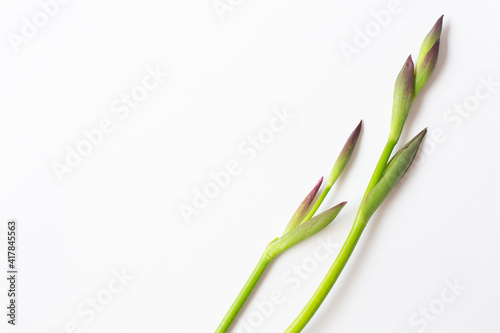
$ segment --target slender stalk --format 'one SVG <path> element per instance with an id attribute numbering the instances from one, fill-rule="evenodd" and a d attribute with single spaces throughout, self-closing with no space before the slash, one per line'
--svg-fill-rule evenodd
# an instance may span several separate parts
<path id="1" fill-rule="evenodd" d="M 357 243 L 367 223 L 358 215 L 349 234 L 336 259 L 316 291 L 307 304 L 293 322 L 284 333 L 293 333 L 300 332 L 304 328 L 314 315 L 325 299 L 340 275 L 354 250 Z"/>
<path id="2" fill-rule="evenodd" d="M 389 156 L 395 146 L 390 140 L 386 145 L 368 187 L 369 189 L 365 195 L 356 215 L 353 225 L 349 234 L 337 257 L 323 280 L 312 297 L 294 321 L 284 333 L 296 333 L 301 332 L 314 315 L 336 282 L 348 261 L 364 230 L 369 220 L 372 215 L 399 181 L 404 175 L 413 161 L 422 140 L 426 132 L 425 129 L 413 139 L 408 142 L 395 156 L 393 161 L 386 170 L 385 167 Z M 386 172 L 382 178 L 385 169 Z M 379 166 L 383 166 L 382 170 Z"/>
<path id="3" fill-rule="evenodd" d="M 363 197 L 362 202 L 366 197 L 367 195 L 379 181 L 389 160 L 393 150 L 397 142 L 393 140 L 389 139 L 386 144 L 377 164 Z"/>
<path id="4" fill-rule="evenodd" d="M 343 202 L 322 213 L 296 227 L 286 234 L 270 242 L 266 247 L 263 254 L 256 267 L 230 308 L 215 332 L 218 333 L 224 333 L 228 330 L 238 313 L 256 285 L 258 281 L 267 267 L 271 260 L 284 251 L 321 230 L 331 223 L 347 203 Z M 314 189 L 312 193 L 316 193 Z"/>
<path id="5" fill-rule="evenodd" d="M 350 232 L 346 240 L 333 264 L 314 294 L 301 312 L 285 332 L 286 333 L 293 333 L 300 332 L 307 324 L 314 315 L 330 291 L 333 287 L 344 268 L 354 250 L 357 243 L 361 236 L 367 221 L 362 217 L 360 213 L 362 206 L 360 204 L 357 215 Z M 389 160 L 396 143 L 389 139 L 386 144 L 373 173 L 362 200 L 362 203 L 367 195 L 379 181 Z M 322 199 L 319 197 L 318 202 Z M 326 194 L 326 190 L 322 194 Z"/>
<path id="6" fill-rule="evenodd" d="M 328 294 L 333 287 L 348 261 L 355 248 L 357 243 L 360 238 L 365 227 L 368 219 L 364 218 L 361 213 L 362 205 L 360 205 L 354 222 L 350 232 L 345 242 L 331 267 L 323 280 L 309 301 L 294 321 L 284 333 L 294 333 L 301 332 L 317 311 Z M 379 159 L 363 197 L 362 203 L 368 194 L 380 180 L 389 160 L 393 150 L 397 142 L 389 138 Z"/>
<path id="7" fill-rule="evenodd" d="M 268 265 L 272 259 L 267 253 L 264 253 L 260 259 L 257 265 L 235 300 L 220 324 L 214 333 L 221 333 L 226 332 L 237 315 L 243 305 L 262 275 Z"/>

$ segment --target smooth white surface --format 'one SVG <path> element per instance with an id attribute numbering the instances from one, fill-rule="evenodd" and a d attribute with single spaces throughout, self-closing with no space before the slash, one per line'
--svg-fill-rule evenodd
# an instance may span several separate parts
<path id="1" fill-rule="evenodd" d="M 434 75 L 413 106 L 402 139 L 403 143 L 427 125 L 426 150 L 415 167 L 376 213 L 338 283 L 304 332 L 407 332 L 500 332 L 500 296 L 498 188 L 500 184 L 498 142 L 500 87 L 498 83 L 467 117 L 446 111 L 473 97 L 483 77 L 500 83 L 500 12 L 496 1 L 400 0 L 398 13 L 348 62 L 340 49 L 341 42 L 353 43 L 357 31 L 375 20 L 370 12 L 387 9 L 390 1 L 232 1 L 234 9 L 221 20 L 210 1 L 69 0 L 16 54 L 7 34 L 21 32 L 23 21 L 41 10 L 38 1 L 4 0 L 0 6 L 1 52 L 0 173 L 1 235 L 9 218 L 19 220 L 19 308 L 18 327 L 7 325 L 3 309 L 0 326 L 4 332 L 213 332 L 256 263 L 265 245 L 281 232 L 298 204 L 322 174 L 326 177 L 342 145 L 361 118 L 365 121 L 359 144 L 349 164 L 325 202 L 328 206 L 346 200 L 350 202 L 331 226 L 277 258 L 233 326 L 232 332 L 282 332 L 290 324 L 321 281 L 349 230 L 358 205 L 388 133 L 394 80 L 409 53 L 416 59 L 422 40 L 440 15 L 445 14 L 440 58 Z M 53 162 L 64 162 L 67 145 L 73 148 L 84 139 L 82 131 L 95 128 L 108 117 L 115 129 L 60 182 L 53 170 Z M 181 204 L 192 205 L 194 191 L 211 182 L 210 173 L 223 170 L 232 159 L 240 164 L 239 174 L 188 223 L 180 213 Z M 141 84 L 148 71 L 157 67 L 170 74 L 126 118 L 112 112 L 115 101 Z M 250 137 L 260 133 L 283 107 L 295 117 L 252 159 L 237 149 Z M 86 305 L 90 298 L 105 297 L 115 272 L 123 270 L 135 278 L 98 311 Z M 467 287 L 453 298 L 446 284 L 455 280 Z M 284 302 L 259 310 L 275 293 Z M 6 304 L 6 280 L 0 279 L 0 304 Z M 425 319 L 417 312 L 429 307 L 440 314 Z M 330 253 L 317 246 L 322 242 L 333 242 Z M 447 138 L 438 143 L 430 135 L 436 131 Z M 3 268 L 6 250 L 0 250 Z"/>

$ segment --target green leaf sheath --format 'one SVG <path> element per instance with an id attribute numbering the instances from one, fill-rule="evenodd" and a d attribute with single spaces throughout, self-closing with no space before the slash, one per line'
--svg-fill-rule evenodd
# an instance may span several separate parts
<path id="1" fill-rule="evenodd" d="M 249 296 L 262 275 L 268 265 L 272 259 L 267 253 L 264 253 L 258 263 L 256 267 L 240 292 L 218 327 L 214 333 L 223 333 L 227 331 L 231 325 L 246 300 Z"/>
<path id="2" fill-rule="evenodd" d="M 296 244 L 308 238 L 323 229 L 332 222 L 346 204 L 346 201 L 339 204 L 316 216 L 298 226 L 286 234 L 271 242 L 266 249 L 266 253 L 272 258 Z"/>
<path id="3" fill-rule="evenodd" d="M 312 203 L 323 181 L 323 176 L 316 184 L 310 193 L 306 196 L 293 215 L 284 231 L 283 235 L 288 233 L 301 223 Z"/>
<path id="4" fill-rule="evenodd" d="M 420 145 L 427 131 L 428 130 L 424 129 L 397 152 L 393 160 L 390 161 L 381 179 L 368 194 L 362 203 L 360 209 L 360 214 L 363 220 L 368 221 L 373 214 L 406 173 L 413 161 L 416 155 Z"/>

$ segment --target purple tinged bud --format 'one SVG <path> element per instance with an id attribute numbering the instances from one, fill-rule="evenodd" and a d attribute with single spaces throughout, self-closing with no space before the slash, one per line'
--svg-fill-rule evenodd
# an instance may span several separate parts
<path id="1" fill-rule="evenodd" d="M 418 59 L 416 65 L 416 71 L 420 67 L 427 54 L 439 39 L 442 31 L 443 19 L 443 14 L 437 21 L 422 43 Z"/>
<path id="2" fill-rule="evenodd" d="M 428 129 L 424 129 L 398 151 L 387 165 L 382 177 L 372 190 L 368 194 L 362 204 L 361 212 L 362 220 L 365 224 L 405 174 L 412 163 L 418 151 L 420 145 Z"/>
<path id="3" fill-rule="evenodd" d="M 284 235 L 290 231 L 300 224 L 303 218 L 306 214 L 310 207 L 323 181 L 323 177 L 319 180 L 311 191 L 304 199 L 295 212 L 288 224 L 284 232 Z"/>
<path id="4" fill-rule="evenodd" d="M 362 119 L 357 126 L 350 135 L 345 144 L 334 165 L 329 176 L 326 184 L 326 188 L 330 189 L 336 181 L 340 175 L 350 158 L 355 147 L 361 131 L 362 125 Z"/>
<path id="5" fill-rule="evenodd" d="M 393 99 L 393 106 L 390 132 L 389 139 L 394 142 L 398 141 L 402 131 L 405 122 L 407 118 L 410 107 L 413 101 L 414 87 L 414 83 L 415 79 L 414 74 L 414 65 L 411 56 L 409 56 L 399 74 L 396 80 Z"/>
<path id="6" fill-rule="evenodd" d="M 420 65 L 416 70 L 415 79 L 415 96 L 417 96 L 430 77 L 433 72 L 437 62 L 438 58 L 440 42 L 439 38 L 435 43 L 433 47 L 428 51 L 425 57 Z"/>
<path id="7" fill-rule="evenodd" d="M 343 158 L 345 158 L 349 159 L 353 151 L 359 137 L 362 126 L 362 119 L 357 126 L 350 135 L 343 148 L 340 155 Z"/>
<path id="8" fill-rule="evenodd" d="M 343 202 L 312 218 L 301 224 L 279 238 L 271 242 L 266 249 L 266 254 L 271 258 L 273 258 L 280 253 L 292 246 L 304 240 L 318 232 L 330 224 L 335 218 L 346 204 L 348 202 Z"/>

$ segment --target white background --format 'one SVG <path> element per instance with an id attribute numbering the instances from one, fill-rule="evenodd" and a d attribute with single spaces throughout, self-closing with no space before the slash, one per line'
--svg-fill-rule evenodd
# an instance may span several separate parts
<path id="1" fill-rule="evenodd" d="M 302 309 L 333 261 L 350 228 L 360 199 L 388 135 L 394 81 L 408 54 L 417 57 L 421 42 L 441 13 L 445 15 L 439 62 L 431 79 L 414 104 L 401 141 L 405 142 L 427 125 L 430 130 L 418 163 L 373 217 L 351 259 L 335 287 L 304 332 L 437 332 L 500 332 L 500 271 L 498 261 L 500 242 L 498 125 L 500 93 L 500 14 L 496 1 L 402 0 L 384 26 L 370 32 L 369 42 L 348 59 L 340 49 L 343 42 L 355 46 L 356 31 L 376 22 L 372 13 L 387 9 L 390 1 L 309 1 L 302 0 L 232 1 L 232 10 L 219 15 L 212 1 L 72 0 L 61 6 L 45 25 L 16 48 L 11 41 L 13 34 L 21 36 L 24 25 L 42 10 L 38 1 L 3 0 L 0 6 L 0 97 L 0 203 L 2 271 L 6 270 L 6 221 L 18 219 L 19 243 L 18 325 L 14 328 L 6 324 L 7 284 L 3 277 L 0 284 L 1 325 L 3 332 L 213 332 L 248 277 L 266 244 L 281 234 L 294 210 L 321 175 L 326 177 L 349 133 L 362 118 L 365 124 L 355 153 L 321 210 L 344 200 L 350 201 L 330 227 L 275 259 L 232 328 L 232 332 L 282 332 Z M 240 172 L 189 221 L 180 214 L 181 205 L 192 205 L 195 190 L 211 182 L 210 173 L 223 170 L 231 159 L 240 163 Z M 103 119 L 110 119 L 114 126 L 79 164 L 59 179 L 54 170 L 55 163 L 65 163 L 67 147 L 74 149 L 85 140 L 82 131 L 95 129 Z M 276 111 L 285 109 L 295 117 L 250 162 L 237 148 L 268 126 Z M 142 84 L 148 67 L 170 74 L 125 118 L 113 112 L 115 102 Z M 91 317 L 89 299 L 111 295 L 106 288 L 122 270 L 134 278 Z M 262 312 L 259 307 L 277 290 L 285 301 Z M 451 297 L 446 283 L 464 285 L 449 304 L 441 301 L 443 293 Z M 321 241 L 334 243 L 334 251 L 321 253 L 322 261 L 313 256 Z M 483 100 L 475 98 L 476 89 L 488 92 L 481 79 L 496 82 Z M 459 114 L 452 108 L 476 101 L 473 111 Z M 418 312 L 430 307 L 439 314 L 424 320 Z M 298 280 L 292 268 L 310 271 Z"/>

